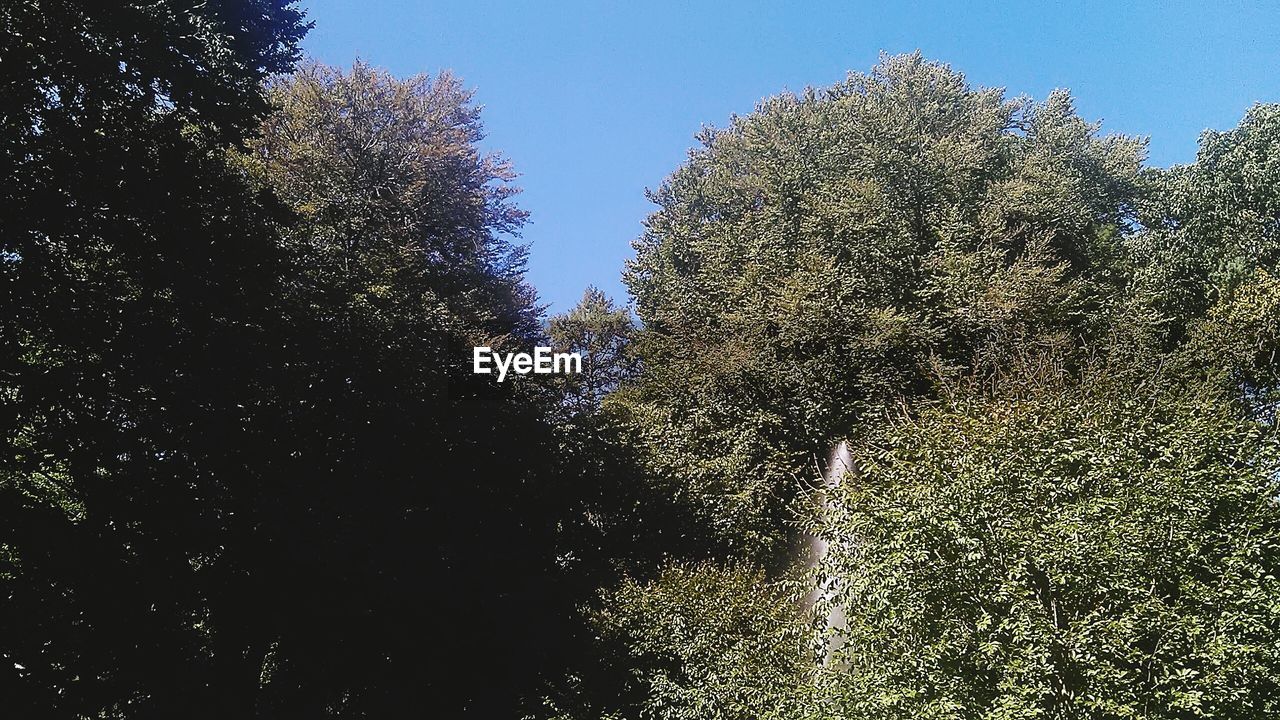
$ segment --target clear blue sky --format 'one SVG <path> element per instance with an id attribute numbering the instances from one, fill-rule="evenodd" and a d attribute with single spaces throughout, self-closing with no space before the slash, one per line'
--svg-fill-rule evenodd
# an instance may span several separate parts
<path id="1" fill-rule="evenodd" d="M 511 158 L 521 175 L 520 205 L 533 215 L 522 239 L 532 243 L 529 277 L 554 312 L 571 306 L 590 283 L 625 301 L 619 273 L 650 209 L 643 190 L 655 186 L 682 161 L 701 125 L 724 125 L 732 114 L 750 112 L 758 99 L 783 91 L 830 85 L 852 70 L 869 70 L 880 54 L 919 51 L 963 71 L 972 83 L 1042 98 L 1055 87 L 1071 88 L 1085 117 L 1103 121 L 1105 130 L 1150 136 L 1150 163 L 1161 166 L 1192 161 L 1201 130 L 1232 128 L 1252 102 L 1280 101 L 1280 3 L 1192 2 L 1087 2 L 775 2 L 435 2 L 400 0 L 302 0 L 316 26 L 304 44 L 315 59 L 346 66 L 357 56 L 402 75 L 451 69 L 476 91 L 488 132 L 486 146 Z"/>

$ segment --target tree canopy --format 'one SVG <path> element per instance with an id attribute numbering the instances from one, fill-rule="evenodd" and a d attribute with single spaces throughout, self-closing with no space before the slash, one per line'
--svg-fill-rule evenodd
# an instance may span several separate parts
<path id="1" fill-rule="evenodd" d="M 634 412 L 655 447 L 655 473 L 678 478 L 726 543 L 771 555 L 787 549 L 783 527 L 796 474 L 806 473 L 832 442 L 901 398 L 930 396 L 937 382 L 958 373 L 991 374 L 1021 351 L 1041 344 L 1094 342 L 1114 324 L 1111 314 L 1126 273 L 1121 237 L 1135 210 L 1145 144 L 1140 139 L 1098 135 L 1098 128 L 1076 116 L 1070 97 L 1059 91 L 1042 103 L 1006 99 L 999 91 L 970 88 L 958 72 L 913 55 L 887 58 L 870 75 L 855 75 L 833 88 L 771 98 L 724 130 L 705 131 L 701 148 L 652 195 L 657 205 L 626 274 L 644 330 L 637 343 L 646 372 L 635 388 Z"/>
<path id="2" fill-rule="evenodd" d="M 391 716 L 433 708 L 457 718 L 511 713 L 555 656 L 573 609 L 557 581 L 555 442 L 549 392 L 483 381 L 464 362 L 473 343 L 513 346 L 539 339 L 539 311 L 523 278 L 523 251 L 511 240 L 525 217 L 513 204 L 510 167 L 475 148 L 483 132 L 469 94 L 451 77 L 396 79 L 360 64 L 345 72 L 307 64 L 290 75 L 305 24 L 286 3 L 155 3 L 111 9 L 62 3 L 30 3 L 3 10 L 6 64 L 4 162 L 3 418 L 7 453 L 0 478 L 0 647 L 8 708 L 24 716 L 119 717 Z"/>
<path id="3" fill-rule="evenodd" d="M 498 718 L 696 720 L 871 718 L 1267 718 L 1277 714 L 1280 518 L 1276 403 L 1280 386 L 1280 106 L 1258 105 L 1231 131 L 1204 134 L 1195 164 L 1146 168 L 1144 139 L 1104 133 L 1060 90 L 1039 101 L 971 85 L 959 71 L 916 55 L 892 56 L 832 87 L 780 95 L 698 137 L 698 146 L 651 196 L 655 206 L 623 275 L 634 302 L 621 304 L 590 286 L 576 307 L 549 319 L 527 280 L 514 166 L 484 148 L 482 115 L 466 85 L 448 73 L 400 78 L 359 61 L 347 70 L 300 60 L 298 44 L 310 26 L 285 0 L 95 4 L 41 0 L 0 7 L 0 299 L 0 697 L 15 716 L 85 718 Z M 471 371 L 472 347 L 525 352 L 540 344 L 583 355 L 582 374 L 497 380 Z"/>
<path id="4" fill-rule="evenodd" d="M 1275 285 L 1273 167 L 1280 141 L 1271 106 L 1254 107 L 1234 132 L 1206 134 L 1194 166 L 1144 169 L 1145 141 L 1107 134 L 1077 115 L 1065 91 L 1038 102 L 968 85 L 962 74 L 916 55 L 892 57 L 832 88 L 770 98 L 725 128 L 703 131 L 700 145 L 652 196 L 657 206 L 625 272 L 642 326 L 633 345 L 642 372 L 608 401 L 640 450 L 643 483 L 681 499 L 698 530 L 683 535 L 714 560 L 665 560 L 601 595 L 599 620 L 604 658 L 629 652 L 631 690 L 567 716 L 690 718 L 828 717 L 1267 717 L 1275 672 Z M 843 439 L 852 450 L 851 469 L 833 489 L 819 484 L 829 450 Z M 810 571 L 805 539 L 815 537 L 827 548 Z M 654 607 L 682 620 L 675 631 L 654 617 Z M 789 614 L 773 610 L 778 592 L 790 598 Z M 694 573 L 700 590 L 689 591 L 680 574 Z M 750 602 L 715 601 L 725 591 Z"/>

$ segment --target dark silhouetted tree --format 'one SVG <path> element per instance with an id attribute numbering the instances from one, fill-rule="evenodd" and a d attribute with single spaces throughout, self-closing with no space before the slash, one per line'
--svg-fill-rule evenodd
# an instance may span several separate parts
<path id="1" fill-rule="evenodd" d="M 273 0 L 192 3 L 165 0 L 106 4 L 52 1 L 5 3 L 0 12 L 0 302 L 0 545 L 0 683 L 6 712 L 16 717 L 250 717 L 266 644 L 256 627 L 270 611 L 256 592 L 242 506 L 274 475 L 275 379 L 284 368 L 277 285 L 283 258 L 271 221 L 278 209 L 269 197 L 255 192 L 226 160 L 226 149 L 246 138 L 266 112 L 264 78 L 292 69 L 306 24 L 291 3 Z"/>
<path id="2" fill-rule="evenodd" d="M 262 549 L 276 573 L 273 592 L 279 599 L 261 705 L 271 713 L 345 717 L 511 717 L 568 648 L 573 599 L 559 563 L 558 534 L 569 476 L 559 472 L 552 395 L 530 376 L 497 383 L 492 376 L 471 373 L 472 346 L 527 351 L 540 340 L 539 310 L 523 277 L 523 250 L 509 241 L 526 216 L 511 204 L 513 172 L 504 161 L 476 150 L 483 129 L 469 93 L 451 76 L 397 78 L 359 63 L 347 71 L 312 64 L 272 87 L 276 109 L 242 161 L 247 171 L 288 204 L 297 219 L 282 230 L 290 266 L 283 286 L 298 357 L 282 393 L 296 404 L 282 443 L 298 467 L 261 496 Z"/>

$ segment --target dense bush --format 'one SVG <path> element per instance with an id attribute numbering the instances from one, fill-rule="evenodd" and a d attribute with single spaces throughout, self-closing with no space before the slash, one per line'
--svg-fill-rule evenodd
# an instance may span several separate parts
<path id="1" fill-rule="evenodd" d="M 1080 390 L 1056 377 L 988 399 L 969 397 L 892 422 L 864 440 L 855 475 L 842 487 L 825 531 L 834 543 L 824 571 L 839 580 L 831 601 L 841 607 L 846 622 L 832 630 L 842 671 L 834 685 L 844 716 L 890 718 L 1153 717 L 1270 717 L 1277 712 L 1275 679 L 1280 669 L 1277 563 L 1280 549 L 1279 465 L 1272 428 L 1241 419 L 1230 403 L 1208 391 L 1186 392 L 1155 377 L 1135 388 L 1090 377 Z"/>

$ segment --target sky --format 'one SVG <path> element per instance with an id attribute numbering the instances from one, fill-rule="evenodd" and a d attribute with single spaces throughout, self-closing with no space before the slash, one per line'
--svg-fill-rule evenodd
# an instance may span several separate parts
<path id="1" fill-rule="evenodd" d="M 303 44 L 308 55 L 324 63 L 347 66 L 357 57 L 402 76 L 450 70 L 474 91 L 487 131 L 484 148 L 507 157 L 520 175 L 518 204 L 532 215 L 520 241 L 531 245 L 528 277 L 552 313 L 570 309 L 588 285 L 596 285 L 622 303 L 629 300 L 620 274 L 652 206 L 644 196 L 683 162 L 701 126 L 725 126 L 734 114 L 748 114 L 760 99 L 783 92 L 832 85 L 851 71 L 869 71 L 881 54 L 919 51 L 964 73 L 971 84 L 1042 99 L 1054 88 L 1070 88 L 1084 118 L 1102 122 L 1104 131 L 1150 137 L 1150 165 L 1163 166 L 1194 161 L 1198 135 L 1205 129 L 1230 130 L 1254 102 L 1280 102 L 1280 2 L 1252 2 L 1092 2 L 660 2 L 301 0 L 315 26 Z"/>

